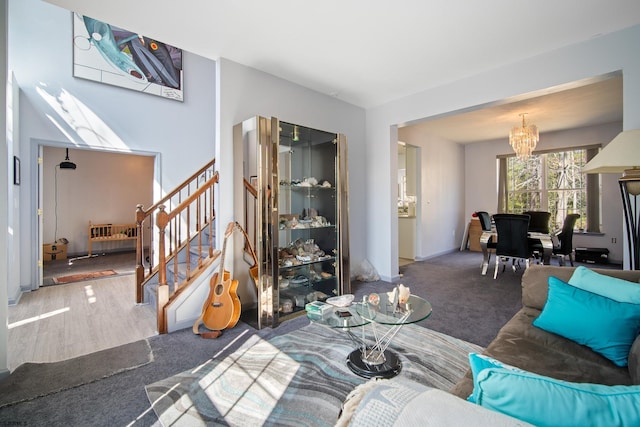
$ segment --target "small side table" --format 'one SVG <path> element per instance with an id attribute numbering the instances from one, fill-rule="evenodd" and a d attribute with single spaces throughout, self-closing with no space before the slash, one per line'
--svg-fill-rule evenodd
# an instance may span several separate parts
<path id="1" fill-rule="evenodd" d="M 424 299 L 414 295 L 410 296 L 407 303 L 394 307 L 390 304 L 386 294 L 381 294 L 377 305 L 371 304 L 365 301 L 354 303 L 347 307 L 333 307 L 330 312 L 323 315 L 312 313 L 307 313 L 307 317 L 313 322 L 329 327 L 346 331 L 357 347 L 347 356 L 346 365 L 356 374 L 365 378 L 381 377 L 386 378 L 392 378 L 400 373 L 402 366 L 399 356 L 388 348 L 391 341 L 398 332 L 401 326 L 410 323 L 414 323 L 429 317 L 432 311 L 431 304 Z M 373 339 L 367 338 L 363 327 L 368 324 L 372 325 Z M 338 316 L 340 311 L 348 311 L 349 315 L 345 317 Z M 361 328 L 361 334 L 353 333 L 352 328 Z M 383 324 L 383 328 L 378 327 Z"/>
<path id="2" fill-rule="evenodd" d="M 402 367 L 399 356 L 387 347 L 403 325 L 420 321 L 429 317 L 432 312 L 432 306 L 428 301 L 415 295 L 410 295 L 407 303 L 394 305 L 390 302 L 386 293 L 379 295 L 379 304 L 364 302 L 356 305 L 356 309 L 362 318 L 371 322 L 373 334 L 373 344 L 363 346 L 359 351 L 352 352 L 348 358 L 348 365 L 353 372 L 366 378 L 378 377 L 389 378 L 398 375 Z M 381 324 L 384 328 L 378 328 Z"/>

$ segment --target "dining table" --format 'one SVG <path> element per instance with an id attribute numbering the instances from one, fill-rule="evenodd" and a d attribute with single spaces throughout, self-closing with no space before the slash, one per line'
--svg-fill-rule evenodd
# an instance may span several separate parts
<path id="1" fill-rule="evenodd" d="M 537 242 L 541 243 L 543 249 L 542 258 L 542 264 L 550 264 L 550 260 L 553 252 L 553 242 L 550 234 L 538 232 L 528 231 L 528 239 L 533 242 Z M 490 231 L 483 231 L 483 232 L 480 238 L 480 244 L 483 255 L 482 270 L 482 275 L 486 275 L 489 262 L 489 255 L 488 244 L 490 240 L 497 241 L 497 230 L 493 229 Z"/>

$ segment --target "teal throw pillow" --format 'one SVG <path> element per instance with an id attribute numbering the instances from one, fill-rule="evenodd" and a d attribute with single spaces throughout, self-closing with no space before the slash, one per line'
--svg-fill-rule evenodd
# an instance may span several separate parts
<path id="1" fill-rule="evenodd" d="M 482 370 L 490 368 L 501 368 L 524 372 L 520 369 L 507 364 L 488 356 L 476 353 L 469 353 L 469 360 L 474 386 L 473 392 L 467 399 L 469 402 L 476 403 L 476 390 L 478 390 L 476 382 L 478 375 Z"/>
<path id="2" fill-rule="evenodd" d="M 620 302 L 602 296 L 570 285 L 555 277 L 551 276 L 548 280 L 549 286 L 547 301 L 540 315 L 533 321 L 533 325 L 542 329 L 559 335 L 589 347 L 596 352 L 607 358 L 617 365 L 623 367 L 628 365 L 628 357 L 631 346 L 640 332 L 640 304 L 635 304 Z"/>
<path id="3" fill-rule="evenodd" d="M 640 284 L 598 273 L 584 266 L 578 266 L 575 270 L 568 282 L 572 286 L 612 299 L 619 302 L 624 302 L 636 304 L 640 304 Z"/>
<path id="4" fill-rule="evenodd" d="M 608 386 L 597 384 L 567 382 L 519 370 L 504 368 L 487 368 L 480 371 L 475 382 L 474 393 L 476 397 L 476 404 L 522 420 L 540 427 L 627 426 L 640 426 L 640 386 Z"/>

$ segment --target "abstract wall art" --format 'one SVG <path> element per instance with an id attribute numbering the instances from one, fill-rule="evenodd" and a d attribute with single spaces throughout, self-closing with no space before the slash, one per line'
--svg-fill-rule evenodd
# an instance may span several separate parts
<path id="1" fill-rule="evenodd" d="M 89 17 L 73 13 L 73 76 L 147 93 L 183 102 L 183 81 L 182 50 L 149 37 L 126 30 Z"/>

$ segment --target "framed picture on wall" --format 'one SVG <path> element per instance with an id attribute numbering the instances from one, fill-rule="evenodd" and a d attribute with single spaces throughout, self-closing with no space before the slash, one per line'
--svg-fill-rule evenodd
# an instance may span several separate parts
<path id="1" fill-rule="evenodd" d="M 21 172 L 20 167 L 20 159 L 16 156 L 14 156 L 14 164 L 13 177 L 14 185 L 20 185 L 20 176 Z"/>
<path id="2" fill-rule="evenodd" d="M 76 77 L 130 89 L 183 102 L 183 81 L 182 50 L 154 39 L 132 32 L 89 17 L 73 13 L 73 75 Z"/>

